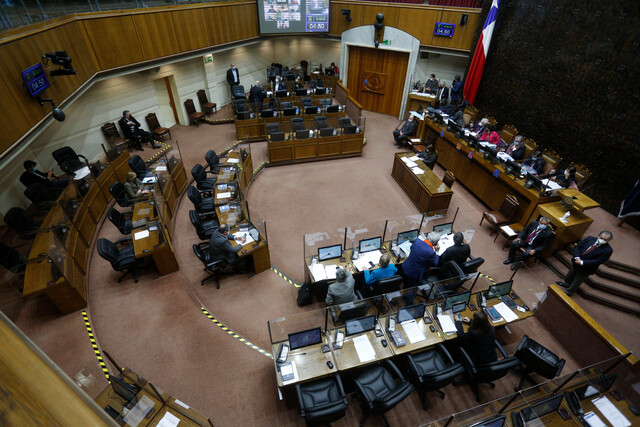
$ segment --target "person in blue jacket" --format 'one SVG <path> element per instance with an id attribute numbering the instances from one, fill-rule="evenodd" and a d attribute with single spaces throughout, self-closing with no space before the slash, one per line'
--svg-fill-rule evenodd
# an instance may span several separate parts
<path id="1" fill-rule="evenodd" d="M 380 280 L 386 278 L 394 276 L 397 272 L 397 268 L 392 264 L 390 264 L 390 257 L 388 254 L 384 254 L 380 257 L 379 264 L 380 268 L 371 271 L 371 269 L 365 270 L 364 275 L 366 287 L 371 291 L 375 283 Z"/>
<path id="2" fill-rule="evenodd" d="M 463 87 L 463 84 L 459 75 L 456 75 L 452 83 L 450 91 L 450 96 L 451 104 L 455 105 L 457 104 L 460 97 L 460 94 Z"/>
<path id="3" fill-rule="evenodd" d="M 431 244 L 427 243 L 420 239 L 416 239 L 411 246 L 409 255 L 402 265 L 405 280 L 404 287 L 409 288 L 420 285 L 423 278 L 428 276 L 430 268 L 438 265 L 439 258 L 434 249 L 439 239 L 438 233 L 429 233 L 427 238 Z"/>

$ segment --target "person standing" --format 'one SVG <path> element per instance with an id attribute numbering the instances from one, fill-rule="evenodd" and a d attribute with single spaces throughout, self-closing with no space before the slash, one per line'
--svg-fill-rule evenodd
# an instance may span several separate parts
<path id="1" fill-rule="evenodd" d="M 230 67 L 227 71 L 226 76 L 227 83 L 228 83 L 231 95 L 231 99 L 233 100 L 233 87 L 239 85 L 240 83 L 239 76 L 239 72 L 238 70 L 233 63 L 232 64 L 231 62 Z"/>
<path id="2" fill-rule="evenodd" d="M 256 81 L 254 86 L 251 87 L 249 97 L 251 103 L 255 105 L 255 111 L 258 112 L 262 109 L 262 103 L 264 98 L 264 94 L 263 90 L 259 81 Z"/>
<path id="3" fill-rule="evenodd" d="M 327 306 L 352 302 L 356 299 L 354 291 L 355 281 L 350 271 L 346 271 L 339 267 L 336 271 L 336 280 L 333 284 L 329 285 L 325 302 Z M 351 270 L 349 266 L 346 266 L 347 270 Z"/>
<path id="4" fill-rule="evenodd" d="M 530 257 L 540 253 L 546 249 L 552 241 L 554 236 L 553 232 L 549 227 L 549 219 L 546 217 L 542 217 L 537 221 L 533 221 L 526 226 L 518 235 L 516 239 L 511 242 L 508 258 L 502 263 L 507 264 L 511 264 L 511 270 L 515 270 L 519 262 L 524 261 Z M 517 250 L 522 248 L 524 251 L 520 256 L 516 257 Z"/>
<path id="5" fill-rule="evenodd" d="M 463 86 L 460 75 L 456 75 L 452 83 L 450 92 L 451 98 L 451 103 L 453 104 L 457 104 L 461 94 L 461 93 Z"/>
<path id="6" fill-rule="evenodd" d="M 406 289 L 420 285 L 423 279 L 427 277 L 431 267 L 437 267 L 439 258 L 434 248 L 437 244 L 439 236 L 430 234 L 428 236 L 430 244 L 418 238 L 413 242 L 410 248 L 410 253 L 402 265 L 403 274 L 405 278 L 404 287 Z"/>
<path id="7" fill-rule="evenodd" d="M 566 288 L 565 293 L 570 296 L 576 293 L 580 286 L 588 276 L 596 272 L 599 266 L 611 257 L 613 250 L 609 244 L 613 237 L 610 231 L 604 230 L 599 233 L 597 238 L 592 236 L 587 237 L 575 245 L 573 251 L 573 256 L 570 270 L 567 274 L 564 281 L 556 282 L 557 284 Z"/>
<path id="8" fill-rule="evenodd" d="M 437 92 L 439 84 L 437 79 L 435 78 L 435 74 L 431 74 L 430 76 L 425 83 L 424 89 L 423 92 L 429 94 L 434 94 Z"/>
<path id="9" fill-rule="evenodd" d="M 446 106 L 449 95 L 449 89 L 446 85 L 446 81 L 440 81 L 439 83 L 439 87 L 435 93 L 436 99 L 435 107 L 438 108 L 442 108 Z"/>

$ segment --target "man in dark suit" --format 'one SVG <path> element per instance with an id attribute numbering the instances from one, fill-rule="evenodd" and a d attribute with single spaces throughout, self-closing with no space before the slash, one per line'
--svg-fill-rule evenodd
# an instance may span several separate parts
<path id="1" fill-rule="evenodd" d="M 567 274 L 564 281 L 557 282 L 557 284 L 566 288 L 565 293 L 570 296 L 573 295 L 588 276 L 596 272 L 599 266 L 610 258 L 613 251 L 609 243 L 613 239 L 611 231 L 604 230 L 599 233 L 598 238 L 591 236 L 587 237 L 575 245 L 573 251 L 572 265 L 570 270 Z"/>
<path id="2" fill-rule="evenodd" d="M 247 240 L 244 237 L 237 242 L 241 243 L 234 248 L 229 241 L 235 241 L 235 238 L 229 234 L 228 226 L 222 224 L 212 235 L 209 242 L 209 252 L 212 261 L 225 260 L 232 265 L 233 269 L 239 271 L 244 269 L 244 259 L 240 259 L 237 253 L 242 249 L 242 245 Z"/>
<path id="3" fill-rule="evenodd" d="M 436 95 L 436 101 L 435 106 L 436 108 L 440 108 L 446 105 L 449 95 L 449 88 L 447 88 L 445 83 L 444 81 L 440 81 L 438 90 L 437 91 L 435 95 Z"/>
<path id="4" fill-rule="evenodd" d="M 146 139 L 151 144 L 152 148 L 160 148 L 160 145 L 156 144 L 152 134 L 142 129 L 140 123 L 131 115 L 130 111 L 126 110 L 123 113 L 123 117 L 118 121 L 121 129 L 127 138 L 134 141 L 140 151 L 143 151 L 142 145 L 142 139 Z"/>
<path id="5" fill-rule="evenodd" d="M 529 166 L 534 169 L 537 175 L 541 175 L 544 170 L 546 163 L 545 159 L 541 155 L 540 151 L 536 150 L 528 159 L 523 160 L 522 165 Z"/>
<path id="6" fill-rule="evenodd" d="M 230 65 L 230 69 L 228 69 L 226 75 L 226 79 L 230 88 L 236 85 L 240 84 L 239 76 L 239 72 L 238 70 L 232 62 Z"/>
<path id="7" fill-rule="evenodd" d="M 49 190 L 59 190 L 64 189 L 69 182 L 69 178 L 58 179 L 53 173 L 53 169 L 47 172 L 38 171 L 35 162 L 30 160 L 28 160 L 23 163 L 25 170 L 19 178 L 21 183 L 25 185 L 27 188 L 36 183 L 42 185 Z"/>
<path id="8" fill-rule="evenodd" d="M 456 232 L 453 237 L 454 245 L 445 250 L 445 252 L 439 257 L 439 261 L 438 265 L 442 266 L 449 261 L 454 261 L 460 266 L 466 262 L 470 255 L 470 246 L 464 242 L 464 235 L 460 232 Z"/>
<path id="9" fill-rule="evenodd" d="M 523 135 L 517 135 L 512 143 L 505 149 L 505 153 L 511 156 L 515 160 L 521 160 L 524 156 L 526 148 L 523 142 Z"/>
<path id="10" fill-rule="evenodd" d="M 549 219 L 545 217 L 541 217 L 538 221 L 533 221 L 526 226 L 519 234 L 515 240 L 511 243 L 508 259 L 503 262 L 505 264 L 511 264 L 511 270 L 515 270 L 519 262 L 524 261 L 530 257 L 543 251 L 549 246 L 554 236 L 553 232 L 549 226 Z M 521 255 L 516 258 L 516 251 L 521 248 L 525 249 Z"/>
<path id="11" fill-rule="evenodd" d="M 456 75 L 452 83 L 451 88 L 450 95 L 451 93 L 451 104 L 455 104 L 454 105 L 458 104 L 458 101 L 462 99 L 461 94 L 461 93 L 463 89 L 463 84 L 459 75 Z"/>
<path id="12" fill-rule="evenodd" d="M 437 237 L 434 243 L 429 244 L 418 238 L 412 244 L 410 248 L 410 253 L 402 265 L 403 274 L 405 278 L 404 288 L 409 288 L 417 286 L 421 284 L 422 279 L 428 276 L 431 267 L 437 267 L 439 258 L 432 245 L 437 243 Z"/>
<path id="13" fill-rule="evenodd" d="M 423 92 L 426 93 L 431 94 L 435 94 L 437 91 L 439 85 L 438 81 L 435 77 L 435 74 L 431 74 L 428 80 L 426 81 Z"/>
<path id="14" fill-rule="evenodd" d="M 410 137 L 416 132 L 417 125 L 412 114 L 405 123 L 400 130 L 393 131 L 394 143 L 396 146 L 400 146 Z"/>
<path id="15" fill-rule="evenodd" d="M 256 81 L 254 86 L 252 86 L 250 90 L 249 97 L 250 102 L 255 104 L 256 108 L 256 111 L 260 111 L 262 108 L 262 104 L 264 97 L 264 93 L 259 81 Z"/>
<path id="16" fill-rule="evenodd" d="M 283 77 L 277 77 L 276 80 L 275 90 L 277 91 L 280 90 L 286 90 L 286 85 L 282 78 Z"/>

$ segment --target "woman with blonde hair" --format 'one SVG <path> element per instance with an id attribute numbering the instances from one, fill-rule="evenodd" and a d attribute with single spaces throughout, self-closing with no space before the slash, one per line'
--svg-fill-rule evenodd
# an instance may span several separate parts
<path id="1" fill-rule="evenodd" d="M 145 194 L 150 194 L 150 191 L 144 189 L 144 185 L 142 183 L 137 177 L 136 173 L 130 170 L 127 174 L 127 180 L 124 184 L 125 190 L 126 190 L 125 197 L 128 200 L 132 200 L 137 198 Z"/>
<path id="2" fill-rule="evenodd" d="M 371 292 L 374 283 L 381 279 L 393 276 L 397 273 L 397 269 L 394 265 L 390 263 L 390 257 L 388 254 L 384 254 L 380 257 L 379 264 L 380 268 L 370 271 L 373 269 L 365 270 L 364 275 L 365 281 L 365 285 Z"/>

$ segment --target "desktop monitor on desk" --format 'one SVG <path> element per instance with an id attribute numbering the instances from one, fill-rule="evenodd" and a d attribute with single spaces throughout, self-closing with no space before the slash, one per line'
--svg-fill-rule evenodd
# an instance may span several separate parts
<path id="1" fill-rule="evenodd" d="M 364 239 L 360 240 L 359 245 L 359 252 L 364 253 L 380 249 L 382 245 L 382 237 L 378 236 L 378 237 L 368 239 Z"/>
<path id="2" fill-rule="evenodd" d="M 518 413 L 512 413 L 512 418 L 520 417 L 523 422 L 521 425 L 525 425 L 529 422 L 558 410 L 564 397 L 563 393 L 558 395 L 554 395 L 537 402 L 525 408 Z M 519 424 L 515 419 L 514 424 Z"/>
<path id="3" fill-rule="evenodd" d="M 509 175 L 510 174 L 515 176 L 519 176 L 520 172 L 521 166 L 514 161 L 512 160 L 507 160 L 505 166 L 505 174 Z"/>
<path id="4" fill-rule="evenodd" d="M 503 282 L 497 283 L 490 286 L 489 287 L 485 295 L 486 299 L 499 298 L 503 296 L 507 295 L 511 292 L 513 280 L 509 280 Z"/>
<path id="5" fill-rule="evenodd" d="M 277 132 L 272 132 L 270 135 L 270 141 L 276 142 L 279 141 L 284 141 L 285 139 L 285 133 L 281 131 L 275 131 Z"/>
<path id="6" fill-rule="evenodd" d="M 364 317 L 348 320 L 345 322 L 346 332 L 346 336 L 350 336 L 370 331 L 375 329 L 376 321 L 376 315 L 372 315 Z"/>
<path id="7" fill-rule="evenodd" d="M 295 107 L 288 107 L 283 109 L 283 116 L 293 116 L 297 115 L 297 108 Z"/>
<path id="8" fill-rule="evenodd" d="M 308 92 L 307 93 L 307 89 L 301 88 L 295 90 L 295 95 L 298 96 L 307 96 Z"/>
<path id="9" fill-rule="evenodd" d="M 295 134 L 295 138 L 298 139 L 308 139 L 310 136 L 309 130 L 305 129 L 301 130 L 296 130 Z"/>
<path id="10" fill-rule="evenodd" d="M 275 96 L 278 97 L 287 97 L 288 95 L 288 94 L 287 90 L 278 90 L 275 92 Z"/>
<path id="11" fill-rule="evenodd" d="M 290 350 L 294 350 L 308 346 L 322 343 L 321 327 L 319 327 L 297 332 L 292 334 L 288 334 Z"/>
<path id="12" fill-rule="evenodd" d="M 447 310 L 452 309 L 453 313 L 457 313 L 463 311 L 470 300 L 471 292 L 467 290 L 466 292 L 460 293 L 446 298 L 443 304 L 443 310 Z"/>
<path id="13" fill-rule="evenodd" d="M 413 319 L 417 319 L 423 317 L 425 311 L 426 303 L 421 303 L 410 306 L 404 307 L 398 310 L 397 315 L 397 320 L 401 323 Z"/>
<path id="14" fill-rule="evenodd" d="M 502 415 L 500 416 L 494 417 L 488 420 L 484 420 L 473 424 L 468 426 L 469 427 L 503 427 L 505 424 L 506 419 L 506 415 Z"/>
<path id="15" fill-rule="evenodd" d="M 318 107 L 314 105 L 310 106 L 306 106 L 304 109 L 304 113 L 307 114 L 318 114 L 319 112 L 319 107 Z"/>
<path id="16" fill-rule="evenodd" d="M 324 247 L 318 249 L 318 261 L 324 261 L 341 257 L 342 253 L 342 244 Z"/>
<path id="17" fill-rule="evenodd" d="M 598 394 L 607 392 L 611 388 L 617 377 L 617 374 L 612 374 L 603 376 L 595 380 L 589 382 L 589 384 L 580 387 L 574 390 L 574 392 L 578 398 L 578 399 L 583 400 L 589 398 Z"/>
<path id="18" fill-rule="evenodd" d="M 333 128 L 323 128 L 319 130 L 319 136 L 321 137 L 325 137 L 332 136 L 333 134 Z"/>
<path id="19" fill-rule="evenodd" d="M 462 132 L 462 127 L 452 119 L 449 119 L 447 127 L 448 127 L 448 131 L 449 130 L 455 134 L 458 134 Z"/>
<path id="20" fill-rule="evenodd" d="M 526 182 L 524 186 L 526 188 L 530 188 L 542 191 L 547 187 L 543 184 L 541 179 L 536 175 L 528 171 L 526 179 Z"/>
<path id="21" fill-rule="evenodd" d="M 345 323 L 349 320 L 355 319 L 366 316 L 366 315 L 369 310 L 369 305 L 366 303 L 346 303 L 339 305 L 341 311 L 338 317 L 335 321 L 338 324 Z"/>
<path id="22" fill-rule="evenodd" d="M 433 230 L 435 232 L 442 233 L 440 234 L 446 235 L 451 234 L 453 229 L 453 222 L 449 222 L 451 223 L 447 223 L 438 225 L 434 225 Z"/>
<path id="23" fill-rule="evenodd" d="M 335 113 L 339 112 L 339 105 L 331 105 L 326 107 L 326 112 L 329 113 Z"/>
<path id="24" fill-rule="evenodd" d="M 271 109 L 265 109 L 260 111 L 260 117 L 263 118 L 270 118 L 274 117 L 274 111 Z"/>
<path id="25" fill-rule="evenodd" d="M 116 377 L 109 375 L 109 381 L 115 393 L 121 397 L 127 402 L 122 406 L 126 406 L 136 401 L 137 393 L 136 387 L 132 385 L 121 380 Z"/>
<path id="26" fill-rule="evenodd" d="M 399 233 L 398 234 L 396 243 L 399 245 L 406 241 L 412 242 L 417 239 L 419 234 L 419 230 L 417 229 L 413 229 L 415 230 L 411 230 Z"/>

